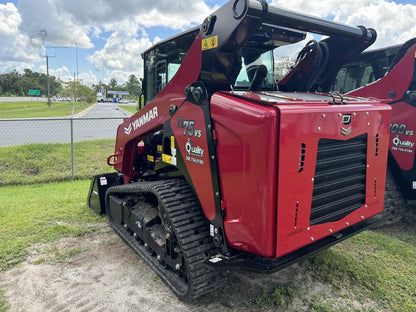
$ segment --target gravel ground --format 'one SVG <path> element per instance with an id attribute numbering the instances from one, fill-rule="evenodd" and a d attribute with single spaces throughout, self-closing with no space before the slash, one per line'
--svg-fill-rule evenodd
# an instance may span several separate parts
<path id="1" fill-rule="evenodd" d="M 296 290 L 295 297 L 285 311 L 309 311 L 308 301 L 312 298 L 334 296 L 339 295 L 328 286 L 314 281 L 308 270 L 309 261 L 305 260 L 276 273 L 267 275 L 236 271 L 231 273 L 223 289 L 189 303 L 178 300 L 163 283 L 110 228 L 107 224 L 103 223 L 99 230 L 93 234 L 80 237 L 62 239 L 52 245 L 38 244 L 32 247 L 27 260 L 18 267 L 0 274 L 0 289 L 5 290 L 5 295 L 10 307 L 9 312 L 24 311 L 57 311 L 61 312 L 102 311 L 147 311 L 151 312 L 190 311 L 280 311 L 275 304 L 266 303 L 268 297 L 263 294 L 288 286 Z M 358 304 L 351 299 L 347 306 Z"/>

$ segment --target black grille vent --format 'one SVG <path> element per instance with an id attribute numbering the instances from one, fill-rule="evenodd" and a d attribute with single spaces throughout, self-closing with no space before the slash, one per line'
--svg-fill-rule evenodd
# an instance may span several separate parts
<path id="1" fill-rule="evenodd" d="M 356 210 L 365 204 L 366 176 L 366 170 L 367 134 L 362 135 L 346 141 L 326 139 L 319 139 L 312 201 L 310 225 L 322 224 L 339 220 Z"/>

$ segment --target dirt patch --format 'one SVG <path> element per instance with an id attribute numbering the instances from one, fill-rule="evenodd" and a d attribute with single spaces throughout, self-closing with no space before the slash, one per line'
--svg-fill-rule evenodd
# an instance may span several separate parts
<path id="1" fill-rule="evenodd" d="M 26 165 L 23 170 L 24 175 L 29 176 L 37 176 L 41 174 L 42 170 L 42 168 L 37 165 L 33 163 L 30 163 Z"/>
<path id="2" fill-rule="evenodd" d="M 224 289 L 189 303 L 179 301 L 161 281 L 106 224 L 95 233 L 84 237 L 62 239 L 52 245 L 38 244 L 32 247 L 26 262 L 17 268 L 5 272 L 0 275 L 0 289 L 4 289 L 11 312 L 22 311 L 58 311 L 62 312 L 101 311 L 211 311 L 276 311 L 283 307 L 285 311 L 310 311 L 310 302 L 319 298 L 326 300 L 341 300 L 340 306 L 349 306 L 345 295 L 339 298 L 337 293 L 332 290 L 330 286 L 315 282 L 310 272 L 310 263 L 307 259 L 272 275 L 265 275 L 235 271 L 229 276 Z M 275 290 L 290 289 L 293 294 L 279 292 Z"/>

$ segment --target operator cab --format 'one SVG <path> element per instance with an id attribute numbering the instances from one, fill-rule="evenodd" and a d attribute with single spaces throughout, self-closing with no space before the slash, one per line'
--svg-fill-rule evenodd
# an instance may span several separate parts
<path id="1" fill-rule="evenodd" d="M 230 89 L 244 91 L 272 91 L 277 89 L 274 79 L 274 63 L 273 50 L 278 47 L 289 44 L 293 44 L 302 40 L 306 37 L 306 33 L 283 27 L 279 27 L 268 24 L 263 24 L 251 35 L 242 48 L 233 55 L 233 60 L 235 72 L 228 73 L 231 84 Z M 153 100 L 156 96 L 167 84 L 174 76 L 178 70 L 182 62 L 200 31 L 200 27 L 198 26 L 171 38 L 160 42 L 143 53 L 142 57 L 144 61 L 144 76 L 143 83 L 144 103 L 146 104 Z M 253 90 L 253 82 L 256 78 L 261 81 L 257 85 Z M 261 75 L 258 69 L 261 64 Z"/>
<path id="2" fill-rule="evenodd" d="M 332 89 L 342 93 L 346 93 L 358 88 L 369 84 L 385 76 L 386 73 L 395 56 L 398 52 L 401 46 L 402 45 L 398 45 L 390 47 L 378 49 L 365 52 L 362 53 L 346 64 L 340 69 L 334 82 Z"/>
<path id="3" fill-rule="evenodd" d="M 277 48 L 289 44 L 293 44 L 305 39 L 307 33 L 283 27 L 279 27 L 271 24 L 262 24 L 254 34 L 252 34 L 242 48 L 239 54 L 241 58 L 241 69 L 233 85 L 233 90 L 268 91 L 273 91 L 277 90 L 274 78 L 274 60 L 273 51 Z M 253 87 L 258 69 L 261 65 L 265 66 L 266 71 L 265 76 L 257 87 Z M 264 72 L 264 66 L 262 70 Z"/>
<path id="4" fill-rule="evenodd" d="M 192 29 L 166 40 L 161 41 L 143 53 L 142 56 L 144 63 L 144 77 L 142 87 L 144 95 L 144 103 L 146 104 L 150 102 L 166 85 L 173 77 L 176 73 L 199 32 L 199 27 L 194 27 Z"/>

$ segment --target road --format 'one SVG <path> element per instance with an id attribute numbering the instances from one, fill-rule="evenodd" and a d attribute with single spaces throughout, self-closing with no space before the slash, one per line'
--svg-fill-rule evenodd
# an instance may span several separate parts
<path id="1" fill-rule="evenodd" d="M 19 145 L 33 143 L 67 143 L 71 142 L 71 119 L 69 115 L 68 117 L 56 118 L 16 119 L 0 119 L 0 146 L 6 146 Z M 98 103 L 75 116 L 72 120 L 74 142 L 98 139 L 108 139 L 115 138 L 118 125 L 122 122 L 123 118 L 128 118 L 132 114 L 119 108 L 118 104 L 110 103 Z"/>
<path id="2" fill-rule="evenodd" d="M 9 102 L 26 101 L 31 102 L 29 101 L 37 102 L 35 101 L 43 102 L 47 102 L 47 98 L 39 97 L 0 97 L 0 102 Z"/>

